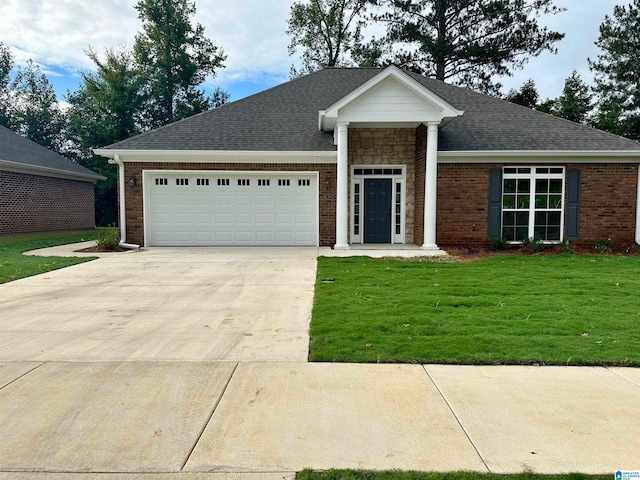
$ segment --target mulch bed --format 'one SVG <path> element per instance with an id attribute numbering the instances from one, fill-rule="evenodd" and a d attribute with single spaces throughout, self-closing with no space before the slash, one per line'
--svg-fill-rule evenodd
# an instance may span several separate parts
<path id="1" fill-rule="evenodd" d="M 125 252 L 129 250 L 120 246 L 108 249 L 98 246 L 94 246 L 83 249 L 75 250 L 75 252 L 88 253 L 110 253 Z"/>

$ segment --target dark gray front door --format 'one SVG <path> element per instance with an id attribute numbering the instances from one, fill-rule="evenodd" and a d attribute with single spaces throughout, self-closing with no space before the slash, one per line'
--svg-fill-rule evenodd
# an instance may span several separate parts
<path id="1" fill-rule="evenodd" d="M 364 243 L 391 243 L 391 220 L 392 198 L 392 183 L 391 179 L 365 179 L 364 184 L 365 201 L 364 210 Z"/>

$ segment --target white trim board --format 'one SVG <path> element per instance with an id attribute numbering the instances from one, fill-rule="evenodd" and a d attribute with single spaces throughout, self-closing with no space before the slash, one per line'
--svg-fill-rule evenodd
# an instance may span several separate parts
<path id="1" fill-rule="evenodd" d="M 515 163 L 519 164 L 544 162 L 551 164 L 556 163 L 560 164 L 575 163 L 640 163 L 640 150 L 636 151 L 581 151 L 569 150 L 563 151 L 554 150 L 542 151 L 438 151 L 438 163 L 444 164 L 451 163 Z"/>
<path id="2" fill-rule="evenodd" d="M 326 163 L 331 164 L 337 162 L 337 151 L 211 151 L 189 150 L 122 150 L 96 149 L 93 153 L 112 159 L 117 155 L 126 163 L 177 163 L 181 162 L 194 163 L 263 163 L 268 164 L 281 163 L 285 164 L 298 163 L 308 164 L 317 163 L 321 164 Z"/>

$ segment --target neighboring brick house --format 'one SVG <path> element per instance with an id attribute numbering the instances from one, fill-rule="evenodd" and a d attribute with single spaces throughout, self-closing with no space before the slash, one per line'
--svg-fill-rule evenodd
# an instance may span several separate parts
<path id="1" fill-rule="evenodd" d="M 55 231 L 89 229 L 95 227 L 94 200 L 94 185 L 97 181 L 105 178 L 88 169 L 25 138 L 0 125 L 0 235 L 45 231 Z"/>
<path id="2" fill-rule="evenodd" d="M 151 246 L 198 245 L 323 245 L 345 250 L 356 244 L 415 244 L 434 251 L 441 245 L 489 246 L 491 239 L 501 237 L 515 243 L 532 238 L 552 244 L 566 240 L 585 244 L 610 237 L 617 244 L 632 243 L 640 237 L 638 214 L 638 186 L 640 143 L 392 67 L 384 69 L 325 69 L 220 107 L 95 151 L 119 166 L 122 241 Z"/>

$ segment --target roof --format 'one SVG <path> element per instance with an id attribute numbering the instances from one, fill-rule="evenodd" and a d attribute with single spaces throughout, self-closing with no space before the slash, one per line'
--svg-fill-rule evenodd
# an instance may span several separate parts
<path id="1" fill-rule="evenodd" d="M 122 141 L 105 148 L 115 150 L 301 151 L 335 151 L 332 134 L 320 131 L 318 127 L 318 112 L 329 107 L 372 78 L 383 70 L 378 68 L 326 68 L 245 98 Z M 640 151 L 640 143 L 482 94 L 409 72 L 410 76 L 457 109 L 464 111 L 464 115 L 453 120 L 440 128 L 438 151 Z"/>
<path id="2" fill-rule="evenodd" d="M 73 178 L 78 180 L 94 182 L 106 178 L 62 156 L 0 125 L 0 170 L 20 171 L 36 175 Z"/>

